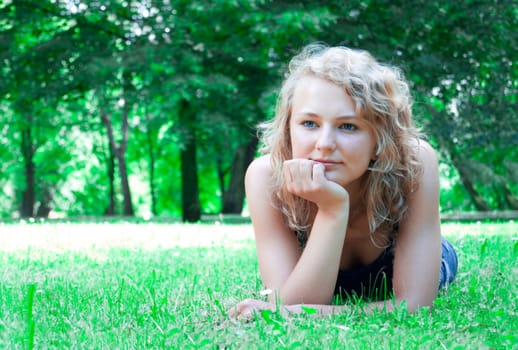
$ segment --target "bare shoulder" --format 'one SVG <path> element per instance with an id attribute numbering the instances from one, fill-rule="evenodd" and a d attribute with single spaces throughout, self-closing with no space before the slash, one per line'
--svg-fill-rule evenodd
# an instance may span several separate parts
<path id="1" fill-rule="evenodd" d="M 423 170 L 423 174 L 420 182 L 420 186 L 424 186 L 425 188 L 430 186 L 434 188 L 438 187 L 439 178 L 438 169 L 438 160 L 436 151 L 433 148 L 427 141 L 423 140 L 419 140 L 416 144 L 418 161 L 422 164 Z"/>
<path id="2" fill-rule="evenodd" d="M 417 226 L 422 225 L 427 221 L 434 222 L 438 220 L 439 216 L 439 181 L 438 161 L 436 152 L 428 142 L 420 139 L 416 144 L 417 150 L 417 157 L 422 166 L 422 174 L 418 181 L 418 185 L 416 190 L 410 194 L 408 201 L 410 215 L 405 221 L 413 222 L 416 225 L 411 230 L 417 230 Z"/>
<path id="3" fill-rule="evenodd" d="M 255 159 L 249 166 L 245 178 L 245 187 L 248 207 L 256 236 L 256 243 L 258 246 L 269 247 L 273 245 L 282 237 L 293 239 L 295 237 L 285 224 L 281 211 L 274 203 L 276 202 L 272 191 L 272 182 L 273 172 L 269 154 Z M 270 239 L 263 242 L 262 239 L 266 237 L 276 237 L 275 240 Z"/>
<path id="4" fill-rule="evenodd" d="M 433 164 L 437 163 L 437 156 L 436 152 L 431 145 L 427 141 L 423 140 L 418 140 L 420 141 L 416 141 L 416 146 L 418 151 L 417 154 L 419 159 L 425 166 L 428 164 L 433 163 Z"/>
<path id="5" fill-rule="evenodd" d="M 270 160 L 270 155 L 263 155 L 253 160 L 248 167 L 246 174 L 247 179 L 249 177 L 270 178 L 272 173 L 272 170 Z"/>
<path id="6" fill-rule="evenodd" d="M 271 197 L 269 189 L 271 188 L 272 168 L 270 162 L 270 155 L 264 155 L 252 161 L 248 167 L 245 176 L 245 189 L 249 205 L 253 205 L 253 203 L 262 202 L 271 202 Z"/>
<path id="7" fill-rule="evenodd" d="M 254 198 L 258 196 L 262 196 L 270 191 L 266 191 L 270 188 L 270 183 L 272 175 L 272 168 L 270 162 L 270 155 L 264 155 L 260 157 L 253 160 L 248 167 L 245 176 L 245 188 L 248 198 Z"/>

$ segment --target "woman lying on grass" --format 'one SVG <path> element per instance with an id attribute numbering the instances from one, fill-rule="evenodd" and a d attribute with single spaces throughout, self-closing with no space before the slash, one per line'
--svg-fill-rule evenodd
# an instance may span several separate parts
<path id="1" fill-rule="evenodd" d="M 378 63 L 369 53 L 342 47 L 326 47 L 312 44 L 290 62 L 289 74 L 282 87 L 275 118 L 262 125 L 263 156 L 252 162 L 248 169 L 245 180 L 248 203 L 254 229 L 261 276 L 266 288 L 272 291 L 267 302 L 249 299 L 241 302 L 230 310 L 230 315 L 249 317 L 257 310 L 266 309 L 275 310 L 278 302 L 288 311 L 299 312 L 303 305 L 316 309 L 320 314 L 334 313 L 353 306 L 336 303 L 349 297 L 358 297 L 368 301 L 367 308 L 391 309 L 405 301 L 410 312 L 424 306 L 431 306 L 440 288 L 453 281 L 457 270 L 457 256 L 450 243 L 441 238 L 438 204 L 439 180 L 436 155 L 430 145 L 421 139 L 412 119 L 410 96 L 408 86 L 399 69 Z M 394 296 L 395 304 L 381 301 Z"/>

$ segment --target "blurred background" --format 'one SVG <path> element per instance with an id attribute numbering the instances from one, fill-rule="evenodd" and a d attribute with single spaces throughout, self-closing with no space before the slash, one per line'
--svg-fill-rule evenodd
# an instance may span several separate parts
<path id="1" fill-rule="evenodd" d="M 518 210 L 518 118 L 517 114 L 518 60 L 518 7 L 515 1 L 429 1 L 385 1 L 381 0 L 317 1 L 216 0 L 212 1 L 28 0 L 0 1 L 0 218 L 63 217 L 115 217 L 170 218 L 196 223 L 205 214 L 247 215 L 243 183 L 244 171 L 257 152 L 256 123 L 272 117 L 278 89 L 289 59 L 305 45 L 316 41 L 368 50 L 380 60 L 401 67 L 412 85 L 416 120 L 440 154 L 441 188 L 441 214 L 464 212 L 506 212 Z"/>

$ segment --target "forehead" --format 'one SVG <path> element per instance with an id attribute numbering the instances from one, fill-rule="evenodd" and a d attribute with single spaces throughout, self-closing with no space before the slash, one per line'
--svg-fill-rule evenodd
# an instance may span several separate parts
<path id="1" fill-rule="evenodd" d="M 345 88 L 334 83 L 328 80 L 312 76 L 304 76 L 295 84 L 291 104 L 291 108 L 292 112 L 300 113 L 298 112 L 317 114 L 321 113 L 336 116 L 356 116 L 355 102 L 346 92 Z"/>
<path id="2" fill-rule="evenodd" d="M 293 94 L 295 95 L 298 91 L 305 89 L 311 88 L 318 89 L 330 89 L 338 91 L 345 93 L 345 88 L 334 82 L 328 79 L 311 74 L 307 74 L 302 76 L 295 82 Z"/>

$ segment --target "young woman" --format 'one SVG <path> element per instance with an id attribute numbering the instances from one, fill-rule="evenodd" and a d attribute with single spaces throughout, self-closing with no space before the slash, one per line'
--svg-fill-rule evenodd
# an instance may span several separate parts
<path id="1" fill-rule="evenodd" d="M 451 245 L 441 237 L 439 210 L 439 179 L 435 152 L 420 136 L 412 120 L 411 103 L 408 85 L 398 69 L 377 62 L 369 53 L 344 47 L 328 47 L 313 45 L 306 48 L 290 62 L 289 73 L 282 87 L 274 119 L 261 125 L 264 155 L 252 162 L 248 169 L 245 181 L 248 204 L 254 229 L 261 276 L 265 286 L 270 293 L 268 301 L 246 299 L 230 310 L 232 316 L 249 316 L 259 309 L 276 309 L 278 303 L 287 311 L 298 312 L 303 305 L 317 309 L 322 315 L 354 306 L 336 304 L 337 300 L 358 297 L 368 300 L 367 308 L 391 309 L 396 305 L 381 301 L 394 296 L 397 305 L 404 300 L 409 310 L 432 305 L 438 289 L 453 281 L 457 270 L 457 257 Z"/>

